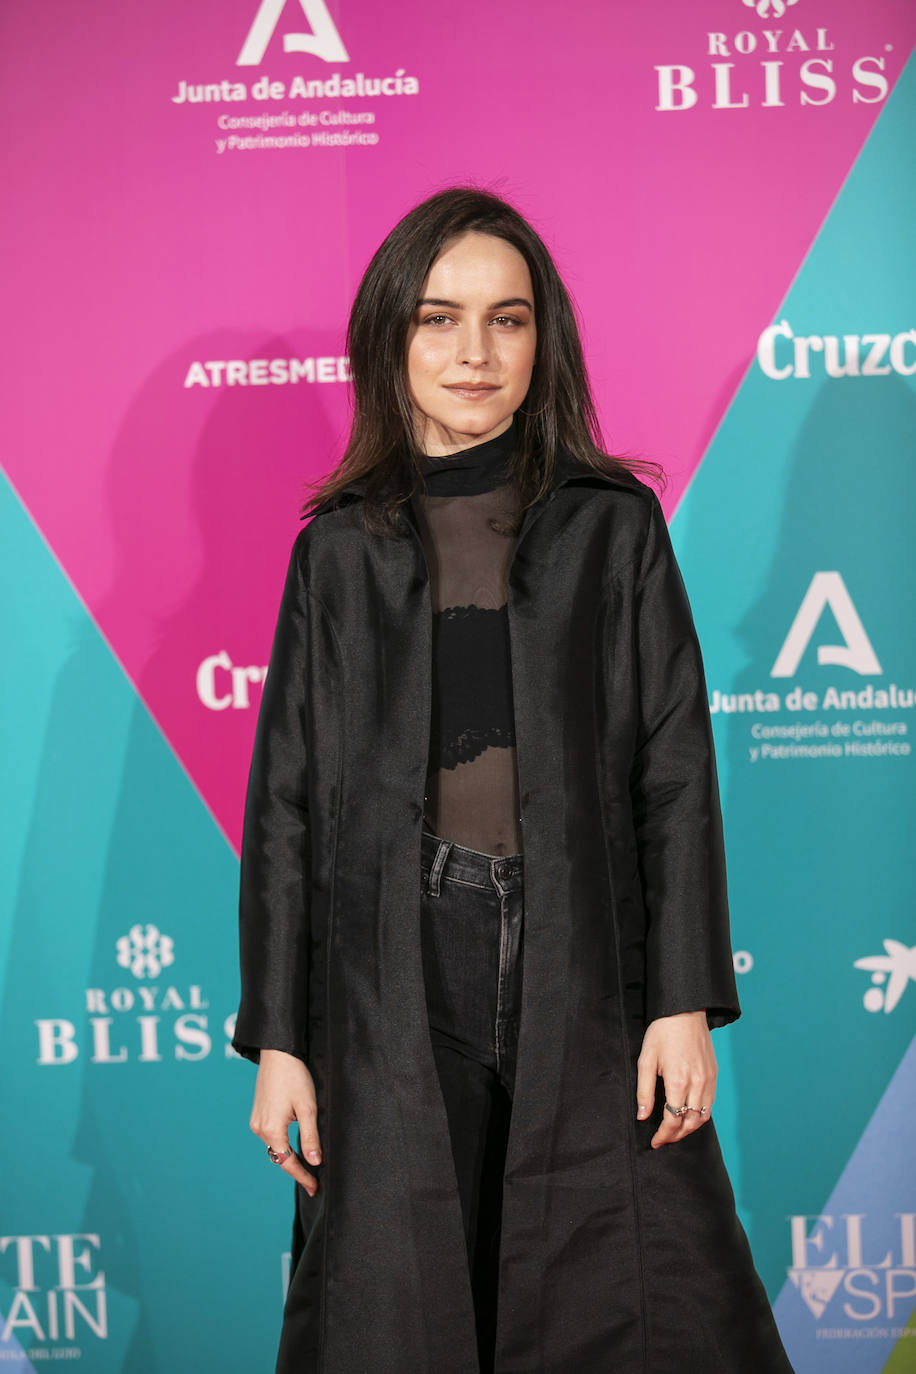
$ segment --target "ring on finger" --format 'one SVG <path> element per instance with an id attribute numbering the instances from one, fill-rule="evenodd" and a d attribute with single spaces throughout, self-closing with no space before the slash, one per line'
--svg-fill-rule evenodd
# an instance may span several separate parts
<path id="1" fill-rule="evenodd" d="M 694 1112 L 698 1114 L 702 1117 L 705 1117 L 708 1113 L 708 1107 L 697 1107 L 685 1106 L 684 1111 L 687 1112 Z"/>
<path id="2" fill-rule="evenodd" d="M 686 1104 L 680 1107 L 675 1107 L 666 1101 L 664 1109 L 677 1118 L 682 1117 L 687 1111 L 695 1109 L 689 1108 Z"/>
<path id="3" fill-rule="evenodd" d="M 267 1145 L 267 1153 L 269 1158 L 273 1163 L 281 1165 L 292 1155 L 293 1151 L 287 1141 L 287 1148 L 282 1152 L 276 1152 L 271 1145 Z"/>

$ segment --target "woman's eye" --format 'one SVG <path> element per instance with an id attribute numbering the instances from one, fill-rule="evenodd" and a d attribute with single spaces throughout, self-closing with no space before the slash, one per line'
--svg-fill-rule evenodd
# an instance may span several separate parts
<path id="1" fill-rule="evenodd" d="M 423 317 L 422 324 L 427 325 L 439 325 L 448 323 L 449 317 L 445 315 L 432 315 L 432 316 Z"/>
<path id="2" fill-rule="evenodd" d="M 522 322 L 516 317 L 504 316 L 494 317 L 493 323 L 503 327 L 514 327 L 519 326 Z"/>

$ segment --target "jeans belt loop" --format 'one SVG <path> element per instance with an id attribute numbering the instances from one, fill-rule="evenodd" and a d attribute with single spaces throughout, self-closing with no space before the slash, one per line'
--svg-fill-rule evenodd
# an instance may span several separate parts
<path id="1" fill-rule="evenodd" d="M 428 894 L 437 898 L 440 894 L 440 878 L 449 853 L 452 847 L 452 842 L 445 840 L 440 840 L 436 854 L 430 870 L 428 885 Z"/>

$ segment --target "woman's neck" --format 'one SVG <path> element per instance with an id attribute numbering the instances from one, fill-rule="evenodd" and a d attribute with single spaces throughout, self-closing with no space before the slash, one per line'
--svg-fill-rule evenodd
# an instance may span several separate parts
<path id="1" fill-rule="evenodd" d="M 427 493 L 431 495 L 469 495 L 484 492 L 511 479 L 510 464 L 515 445 L 516 433 L 514 422 L 507 430 L 493 438 L 449 455 L 427 455 L 421 461 L 421 471 L 424 477 Z"/>

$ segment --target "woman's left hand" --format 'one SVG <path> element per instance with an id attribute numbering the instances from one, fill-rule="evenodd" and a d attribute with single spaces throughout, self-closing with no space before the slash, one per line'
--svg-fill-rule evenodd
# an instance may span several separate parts
<path id="1" fill-rule="evenodd" d="M 666 1102 L 676 1109 L 686 1106 L 691 1109 L 677 1117 L 667 1110 L 651 1141 L 653 1149 L 680 1140 L 700 1127 L 708 1120 L 715 1095 L 717 1067 L 705 1011 L 695 1011 L 655 1019 L 646 1030 L 638 1062 L 637 1096 L 639 1121 L 652 1115 L 658 1078 L 663 1078 Z"/>

